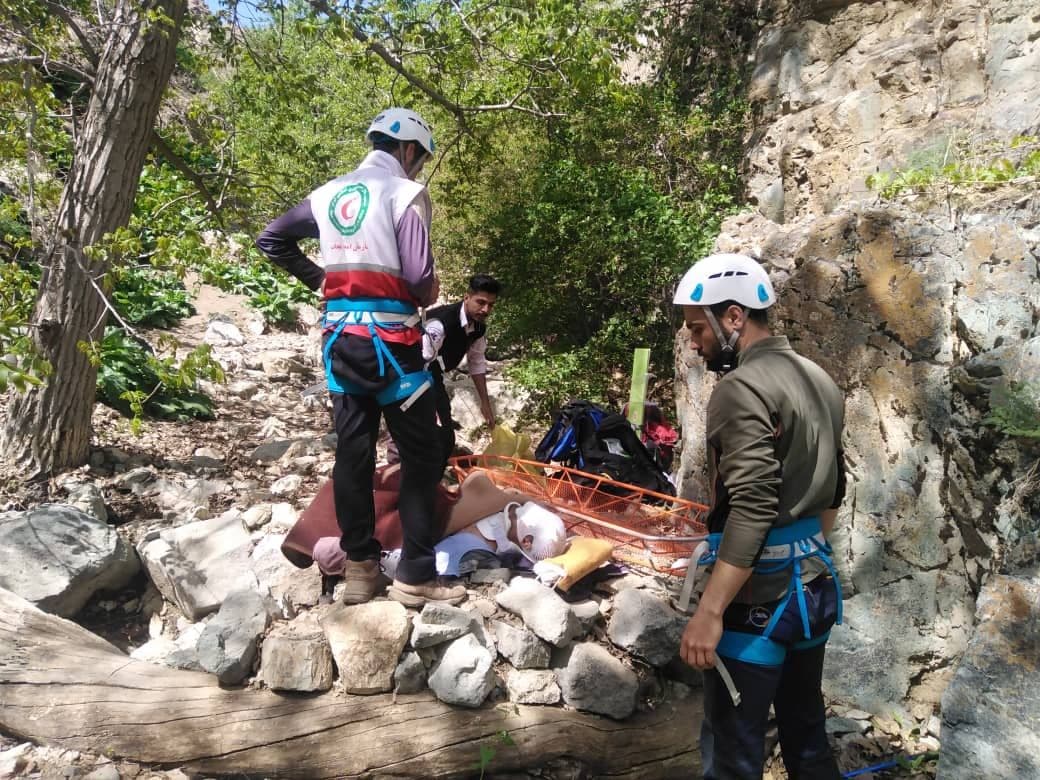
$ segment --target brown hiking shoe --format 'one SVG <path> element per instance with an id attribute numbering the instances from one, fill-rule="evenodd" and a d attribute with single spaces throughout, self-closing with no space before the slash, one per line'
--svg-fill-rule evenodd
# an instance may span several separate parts
<path id="1" fill-rule="evenodd" d="M 344 586 L 341 599 L 344 604 L 358 604 L 368 602 L 389 584 L 389 578 L 382 572 L 379 561 L 373 559 L 364 561 L 346 561 L 343 574 Z"/>
<path id="2" fill-rule="evenodd" d="M 388 591 L 388 597 L 409 607 L 419 608 L 428 602 L 435 602 L 449 604 L 458 604 L 466 598 L 466 588 L 461 585 L 448 585 L 438 577 L 434 579 L 420 584 L 408 584 L 395 579 Z"/>

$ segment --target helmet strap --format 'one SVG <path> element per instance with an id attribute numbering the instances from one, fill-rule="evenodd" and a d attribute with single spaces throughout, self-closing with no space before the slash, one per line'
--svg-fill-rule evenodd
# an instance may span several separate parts
<path id="1" fill-rule="evenodd" d="M 410 168 L 405 171 L 408 178 L 414 180 L 424 161 L 426 156 L 425 152 L 416 157 Z M 406 155 L 407 144 L 412 143 L 409 141 L 398 140 L 399 147 L 400 161 L 403 168 Z"/>
<path id="2" fill-rule="evenodd" d="M 736 345 L 741 335 L 739 330 L 733 330 L 728 337 L 725 336 L 720 324 L 714 314 L 709 307 L 703 307 L 706 319 L 711 327 L 720 347 L 720 356 L 708 362 L 708 369 L 721 373 L 725 373 L 735 368 L 737 352 Z"/>

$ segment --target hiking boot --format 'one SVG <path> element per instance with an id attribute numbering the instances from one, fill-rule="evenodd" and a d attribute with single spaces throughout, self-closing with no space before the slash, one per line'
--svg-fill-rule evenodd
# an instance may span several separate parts
<path id="1" fill-rule="evenodd" d="M 388 597 L 408 607 L 421 608 L 426 602 L 435 602 L 447 604 L 458 604 L 466 598 L 466 588 L 461 585 L 450 585 L 439 577 L 421 584 L 408 584 L 395 579 L 388 591 Z"/>
<path id="2" fill-rule="evenodd" d="M 389 579 L 383 573 L 377 559 L 362 561 L 346 560 L 343 575 L 344 584 L 341 599 L 344 604 L 358 604 L 368 602 L 389 584 Z"/>

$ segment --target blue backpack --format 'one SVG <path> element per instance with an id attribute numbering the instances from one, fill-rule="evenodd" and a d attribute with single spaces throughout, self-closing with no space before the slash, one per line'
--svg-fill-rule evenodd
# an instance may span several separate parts
<path id="1" fill-rule="evenodd" d="M 614 481 L 674 496 L 675 488 L 626 418 L 586 400 L 575 400 L 568 403 L 555 414 L 554 422 L 537 447 L 535 453 L 536 459 L 543 462 L 557 462 L 564 466 L 604 476 Z"/>

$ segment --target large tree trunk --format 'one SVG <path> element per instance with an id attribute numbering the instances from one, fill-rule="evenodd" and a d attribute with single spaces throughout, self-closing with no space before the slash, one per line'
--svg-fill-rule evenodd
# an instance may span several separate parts
<path id="1" fill-rule="evenodd" d="M 128 223 L 144 159 L 151 142 L 153 126 L 160 102 L 174 65 L 176 45 L 186 9 L 186 0 L 120 0 L 109 23 L 109 33 L 98 63 L 90 100 L 82 125 L 76 129 L 74 156 L 44 259 L 40 288 L 31 320 L 33 342 L 54 370 L 43 385 L 14 398 L 0 441 L 0 451 L 11 466 L 24 475 L 47 474 L 85 463 L 89 450 L 91 412 L 95 399 L 96 371 L 77 344 L 100 339 L 108 314 L 99 289 L 105 289 L 109 260 L 101 256 L 88 257 L 86 250 Z"/>
<path id="2" fill-rule="evenodd" d="M 431 694 L 354 696 L 331 692 L 319 695 L 281 695 L 269 691 L 220 689 L 211 675 L 170 669 L 126 658 L 119 650 L 71 622 L 43 612 L 11 592 L 0 588 L 0 729 L 18 737 L 75 750 L 210 773 L 309 778 L 462 778 L 478 776 L 482 745 L 496 753 L 486 768 L 489 778 L 502 771 L 540 767 L 562 758 L 582 764 L 595 777 L 642 780 L 700 776 L 700 761 L 696 742 L 701 706 L 700 692 L 621 721 L 556 708 L 502 704 L 469 711 L 440 703 Z M 514 745 L 503 744 L 500 733 L 507 732 Z"/>

